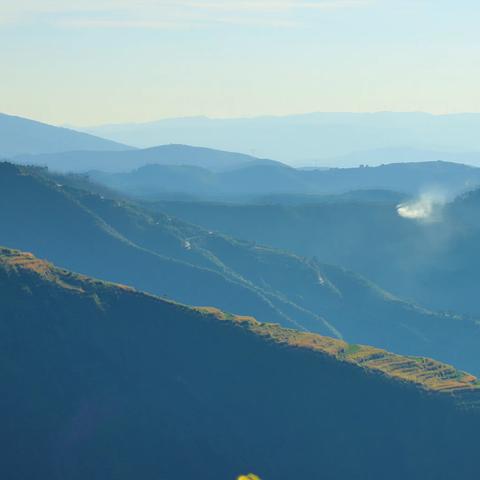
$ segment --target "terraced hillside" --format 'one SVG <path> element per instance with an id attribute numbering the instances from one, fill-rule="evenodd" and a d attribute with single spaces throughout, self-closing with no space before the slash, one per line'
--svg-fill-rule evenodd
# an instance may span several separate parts
<path id="1" fill-rule="evenodd" d="M 252 317 L 244 317 L 227 314 L 215 308 L 202 307 L 195 309 L 203 313 L 211 314 L 220 320 L 235 322 L 248 330 L 268 339 L 284 345 L 308 349 L 332 357 L 341 362 L 346 362 L 383 375 L 403 381 L 413 383 L 428 391 L 458 393 L 479 393 L 480 383 L 475 376 L 458 370 L 452 366 L 424 357 L 413 357 L 403 356 L 370 346 L 351 344 L 332 338 L 283 328 L 275 324 L 261 323 Z"/>
<path id="2" fill-rule="evenodd" d="M 3 478 L 101 479 L 164 478 L 183 480 L 189 478 L 232 479 L 246 471 L 255 471 L 262 478 L 328 478 L 334 480 L 379 478 L 425 480 L 474 477 L 477 470 L 475 439 L 480 425 L 480 412 L 476 405 L 480 392 L 476 378 L 429 359 L 401 357 L 384 351 L 257 322 L 254 318 L 233 316 L 210 308 L 191 308 L 137 292 L 131 288 L 99 281 L 57 268 L 26 253 L 0 249 L 0 331 L 2 394 L 0 401 L 0 440 L 4 448 L 0 471 Z"/>

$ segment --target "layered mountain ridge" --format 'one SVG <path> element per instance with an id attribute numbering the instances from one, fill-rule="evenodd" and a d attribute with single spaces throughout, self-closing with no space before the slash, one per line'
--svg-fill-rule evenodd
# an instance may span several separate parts
<path id="1" fill-rule="evenodd" d="M 438 115 L 420 112 L 313 112 L 308 114 L 223 119 L 203 117 L 168 119 L 148 123 L 108 125 L 84 129 L 84 131 L 137 146 L 150 146 L 168 142 L 191 144 L 202 144 L 210 147 L 236 151 L 255 151 L 258 155 L 290 162 L 300 166 L 316 164 L 331 166 L 333 162 L 342 162 L 341 156 L 357 152 L 362 164 L 366 161 L 378 161 L 374 152 L 368 159 L 368 150 L 386 150 L 382 163 L 395 161 L 393 154 L 389 159 L 388 150 L 408 147 L 417 151 L 435 151 L 440 154 L 434 160 L 448 160 L 458 154 L 458 159 L 464 158 L 464 152 L 476 152 L 475 159 L 478 165 L 480 146 L 477 133 L 480 123 L 480 115 L 473 113 Z M 418 155 L 424 160 L 429 160 L 428 155 Z"/>
<path id="2" fill-rule="evenodd" d="M 250 315 L 285 326 L 341 338 L 353 343 L 374 345 L 404 354 L 430 356 L 475 373 L 480 371 L 477 356 L 477 347 L 480 330 L 474 321 L 451 315 L 434 312 L 400 300 L 358 275 L 340 268 L 251 242 L 244 242 L 185 223 L 165 214 L 153 214 L 132 203 L 71 187 L 67 177 L 56 177 L 54 182 L 45 172 L 4 164 L 0 170 L 0 242 L 9 247 L 30 251 L 59 265 L 85 274 L 118 282 L 189 304 L 212 305 L 237 314 Z"/>

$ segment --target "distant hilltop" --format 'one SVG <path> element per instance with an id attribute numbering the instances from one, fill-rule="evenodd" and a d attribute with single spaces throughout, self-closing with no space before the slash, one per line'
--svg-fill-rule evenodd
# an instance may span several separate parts
<path id="1" fill-rule="evenodd" d="M 88 134 L 65 128 L 57 127 L 25 118 L 0 113 L 0 158 L 10 158 L 14 156 L 25 154 L 48 154 L 69 151 L 104 150 L 115 151 L 127 150 L 132 148 L 125 145 Z"/>

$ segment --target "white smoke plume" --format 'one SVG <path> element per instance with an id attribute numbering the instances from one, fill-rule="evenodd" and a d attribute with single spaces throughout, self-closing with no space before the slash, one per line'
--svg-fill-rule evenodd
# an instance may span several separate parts
<path id="1" fill-rule="evenodd" d="M 427 222 L 437 222 L 441 220 L 441 216 L 442 208 L 447 201 L 447 196 L 439 191 L 431 191 L 421 194 L 417 199 L 397 205 L 397 213 L 402 217 Z"/>

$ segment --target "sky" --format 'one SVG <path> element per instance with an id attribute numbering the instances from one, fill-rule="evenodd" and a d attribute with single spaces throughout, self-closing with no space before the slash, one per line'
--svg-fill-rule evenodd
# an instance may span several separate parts
<path id="1" fill-rule="evenodd" d="M 480 2 L 475 0 L 94 0 L 0 0 L 0 111 L 61 125 L 91 126 L 107 123 L 143 122 L 165 118 L 190 116 L 231 117 L 291 114 L 318 111 L 424 111 L 438 113 L 480 112 Z"/>

